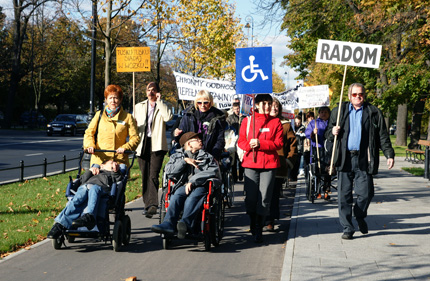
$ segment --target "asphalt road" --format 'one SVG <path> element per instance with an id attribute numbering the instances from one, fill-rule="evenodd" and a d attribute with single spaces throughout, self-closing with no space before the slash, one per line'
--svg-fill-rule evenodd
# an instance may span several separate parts
<path id="1" fill-rule="evenodd" d="M 129 204 L 132 229 L 132 235 L 130 244 L 122 248 L 120 252 L 114 252 L 110 243 L 98 242 L 91 240 L 77 240 L 66 248 L 56 250 L 52 247 L 50 239 L 38 244 L 27 250 L 23 250 L 0 261 L 1 280 L 61 280 L 65 281 L 86 280 L 123 280 L 131 276 L 137 276 L 137 280 L 206 280 L 280 280 L 291 213 L 295 192 L 295 188 L 287 188 L 284 192 L 286 198 L 281 198 L 281 217 L 274 233 L 264 232 L 264 244 L 255 244 L 248 230 L 248 218 L 244 210 L 243 185 L 239 183 L 236 187 L 236 203 L 234 207 L 226 210 L 225 235 L 219 247 L 212 248 L 211 252 L 206 252 L 202 243 L 197 244 L 189 240 L 174 240 L 171 249 L 165 251 L 162 247 L 162 240 L 160 236 L 150 231 L 150 226 L 158 222 L 158 215 L 151 219 L 145 218 L 142 214 L 143 204 L 140 199 Z"/>
<path id="2" fill-rule="evenodd" d="M 82 150 L 83 139 L 82 135 L 74 136 L 61 136 L 59 135 L 47 136 L 44 131 L 14 130 L 0 130 L 0 182 L 7 182 L 13 180 L 19 179 L 20 175 L 20 169 L 16 169 L 1 171 L 3 169 L 16 168 L 20 166 L 20 161 L 24 161 L 24 166 L 44 164 L 43 163 L 45 157 L 49 163 L 63 160 L 63 154 L 68 159 L 77 158 Z M 43 172 L 43 166 L 24 168 L 24 178 L 31 178 L 35 176 L 40 176 Z M 47 169 L 48 174 L 53 172 L 62 170 L 63 164 L 48 164 Z M 78 160 L 67 161 L 66 169 L 78 167 Z"/>

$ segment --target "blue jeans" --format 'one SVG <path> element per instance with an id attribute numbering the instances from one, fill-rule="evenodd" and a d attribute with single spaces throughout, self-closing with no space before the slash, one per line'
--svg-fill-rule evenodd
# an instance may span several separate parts
<path id="1" fill-rule="evenodd" d="M 205 187 L 197 187 L 193 189 L 189 195 L 186 195 L 185 190 L 185 186 L 180 186 L 174 193 L 170 198 L 170 202 L 164 221 L 169 222 L 175 227 L 179 217 L 181 211 L 183 210 L 181 221 L 185 222 L 188 228 L 192 228 L 193 222 L 196 216 L 201 209 L 207 190 Z"/>
<path id="2" fill-rule="evenodd" d="M 84 184 L 79 187 L 76 193 L 72 199 L 68 202 L 66 206 L 62 211 L 54 220 L 59 223 L 66 228 L 70 229 L 73 221 L 79 218 L 84 211 L 84 209 L 86 213 L 92 214 L 95 218 L 97 217 L 98 205 L 100 197 L 104 194 L 106 194 L 100 186 L 91 184 Z"/>

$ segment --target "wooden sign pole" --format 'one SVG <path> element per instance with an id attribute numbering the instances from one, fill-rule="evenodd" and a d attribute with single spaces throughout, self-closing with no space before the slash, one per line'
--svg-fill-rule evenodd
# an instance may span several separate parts
<path id="1" fill-rule="evenodd" d="M 345 65 L 343 78 L 341 91 L 341 95 L 340 95 L 338 111 L 336 123 L 336 127 L 339 126 L 339 122 L 340 118 L 341 110 L 343 95 L 344 88 L 346 76 L 347 69 L 347 65 Z M 334 141 L 333 146 L 332 155 L 330 163 L 329 175 L 332 175 L 333 172 L 335 151 L 336 149 L 337 137 L 339 136 L 335 135 L 334 137 Z"/>

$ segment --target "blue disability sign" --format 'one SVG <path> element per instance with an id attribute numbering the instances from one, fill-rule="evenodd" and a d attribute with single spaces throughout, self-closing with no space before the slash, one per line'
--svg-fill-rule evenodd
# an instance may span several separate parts
<path id="1" fill-rule="evenodd" d="M 236 49 L 236 94 L 247 94 L 272 93 L 272 47 L 258 47 L 254 48 L 240 48 Z"/>

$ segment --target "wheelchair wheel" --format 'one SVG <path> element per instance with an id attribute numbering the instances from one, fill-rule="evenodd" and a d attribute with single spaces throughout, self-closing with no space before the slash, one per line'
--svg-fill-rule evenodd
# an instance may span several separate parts
<path id="1" fill-rule="evenodd" d="M 307 167 L 309 166 L 305 167 L 305 182 L 306 198 L 310 201 L 312 201 L 312 194 L 311 173 L 309 167 Z"/>
<path id="2" fill-rule="evenodd" d="M 52 239 L 52 244 L 54 248 L 54 249 L 58 250 L 59 248 L 60 250 L 64 242 L 64 238 L 65 239 L 63 235 L 60 236 L 60 237 L 56 239 Z"/>
<path id="3" fill-rule="evenodd" d="M 223 236 L 224 226 L 224 212 L 225 208 L 223 202 L 223 200 L 218 200 L 218 202 L 213 206 L 214 208 L 214 212 L 211 218 L 210 233 L 211 240 L 212 244 L 216 247 L 219 246 L 221 240 Z"/>
<path id="4" fill-rule="evenodd" d="M 204 243 L 205 249 L 206 251 L 210 251 L 211 249 L 211 239 L 210 235 L 211 237 L 210 233 L 205 233 L 204 238 Z"/>
<path id="5" fill-rule="evenodd" d="M 320 178 L 315 175 L 312 175 L 310 187 L 311 187 L 311 202 L 314 203 L 314 201 L 317 197 L 318 193 L 319 195 Z"/>
<path id="6" fill-rule="evenodd" d="M 226 199 L 227 205 L 230 209 L 233 206 L 234 202 L 234 185 L 231 173 L 226 173 L 226 180 L 225 178 L 226 184 L 225 189 L 226 195 Z"/>
<path id="7" fill-rule="evenodd" d="M 117 253 L 120 249 L 123 238 L 122 239 L 123 233 L 123 229 L 122 222 L 119 220 L 115 222 L 115 223 L 113 231 L 113 236 L 112 240 L 113 250 Z"/>
<path id="8" fill-rule="evenodd" d="M 127 215 L 126 214 L 123 218 L 122 223 L 123 227 L 122 244 L 124 245 L 128 245 L 130 241 L 131 235 L 131 221 L 129 216 Z"/>

